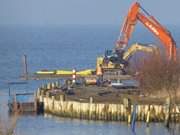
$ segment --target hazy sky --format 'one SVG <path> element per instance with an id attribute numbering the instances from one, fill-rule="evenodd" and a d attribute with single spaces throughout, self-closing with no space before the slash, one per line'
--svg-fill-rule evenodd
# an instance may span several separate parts
<path id="1" fill-rule="evenodd" d="M 0 0 L 0 25 L 31 25 L 44 26 L 51 25 L 55 26 L 67 24 L 108 24 L 117 25 L 121 24 L 124 17 L 127 13 L 130 6 L 136 0 Z M 180 0 L 138 0 L 144 8 L 150 12 L 154 16 L 163 24 L 167 24 L 178 25 L 180 24 Z"/>

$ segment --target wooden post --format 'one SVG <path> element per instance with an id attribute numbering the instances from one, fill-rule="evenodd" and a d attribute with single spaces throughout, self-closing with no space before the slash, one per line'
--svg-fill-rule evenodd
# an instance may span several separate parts
<path id="1" fill-rule="evenodd" d="M 16 94 L 13 95 L 14 98 L 12 103 L 13 105 L 13 111 L 16 112 L 17 112 L 18 109 L 17 104 Z"/>
<path id="2" fill-rule="evenodd" d="M 129 125 L 131 122 L 131 100 L 128 98 L 124 98 L 123 101 L 124 107 L 126 110 L 126 115 L 125 113 L 126 116 L 124 117 L 127 117 L 127 121 Z"/>
<path id="3" fill-rule="evenodd" d="M 164 122 L 166 127 L 169 128 L 170 116 L 170 110 L 171 102 L 169 96 L 166 100 L 165 109 L 165 121 Z"/>
<path id="4" fill-rule="evenodd" d="M 40 89 L 39 87 L 36 93 L 36 96 L 39 100 L 40 94 Z"/>
<path id="5" fill-rule="evenodd" d="M 149 126 L 150 118 L 150 106 L 149 104 L 148 108 L 146 120 L 147 128 Z"/>
<path id="6" fill-rule="evenodd" d="M 144 121 L 145 119 L 145 106 L 143 105 L 141 105 L 141 112 L 142 110 L 141 115 L 141 121 Z"/>
<path id="7" fill-rule="evenodd" d="M 51 85 L 53 90 L 54 88 L 55 90 L 55 83 L 52 82 Z"/>
<path id="8" fill-rule="evenodd" d="M 55 87 L 58 88 L 60 88 L 60 84 L 57 80 L 55 83 Z"/>
<path id="9" fill-rule="evenodd" d="M 52 83 L 48 83 L 47 85 L 47 89 L 50 90 L 52 90 Z"/>
<path id="10" fill-rule="evenodd" d="M 44 90 L 45 90 L 49 89 L 47 87 L 48 84 L 44 84 Z"/>
<path id="11" fill-rule="evenodd" d="M 93 97 L 90 97 L 89 100 L 89 121 L 92 117 L 92 109 Z"/>
<path id="12" fill-rule="evenodd" d="M 22 58 L 23 70 L 23 75 L 27 81 L 28 78 L 28 74 L 27 61 L 27 56 L 25 55 L 24 54 Z"/>
<path id="13" fill-rule="evenodd" d="M 54 111 L 54 103 L 55 97 L 53 96 L 51 97 L 52 101 L 52 111 Z"/>
<path id="14" fill-rule="evenodd" d="M 136 121 L 137 109 L 137 104 L 134 104 L 133 107 L 132 120 L 131 127 L 133 132 L 135 132 L 135 125 Z"/>
<path id="15" fill-rule="evenodd" d="M 49 99 L 50 95 L 49 92 L 46 92 L 45 95 L 45 99 L 44 100 L 45 104 L 44 108 L 45 106 L 45 110 L 49 111 Z"/>
<path id="16" fill-rule="evenodd" d="M 37 93 L 35 91 L 34 96 L 34 111 L 37 112 L 37 104 L 38 98 L 37 97 Z"/>
<path id="17" fill-rule="evenodd" d="M 46 98 L 49 98 L 50 96 L 49 92 L 46 92 Z"/>
<path id="18" fill-rule="evenodd" d="M 65 101 L 65 95 L 60 95 L 60 101 Z"/>

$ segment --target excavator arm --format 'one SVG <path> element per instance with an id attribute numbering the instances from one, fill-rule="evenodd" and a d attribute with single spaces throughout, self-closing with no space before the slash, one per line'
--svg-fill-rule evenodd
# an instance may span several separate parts
<path id="1" fill-rule="evenodd" d="M 129 61 L 129 60 L 133 55 L 135 53 L 139 51 L 148 52 L 149 53 L 153 53 L 157 55 L 159 54 L 159 50 L 156 46 L 152 45 L 145 45 L 147 46 L 140 44 L 136 44 L 138 43 L 131 45 L 130 49 L 129 47 L 128 49 L 123 55 L 123 60 L 128 61 Z"/>
<path id="2" fill-rule="evenodd" d="M 116 48 L 115 48 L 117 52 L 120 50 L 124 49 L 128 44 L 128 42 L 131 36 L 137 21 L 139 21 L 150 31 L 161 41 L 164 46 L 166 50 L 166 55 L 168 60 L 171 60 L 176 61 L 176 44 L 174 40 L 169 31 L 165 28 L 152 16 L 144 9 L 142 8 L 138 2 L 134 3 L 128 13 L 127 17 L 126 17 L 121 30 L 120 35 L 116 43 Z"/>

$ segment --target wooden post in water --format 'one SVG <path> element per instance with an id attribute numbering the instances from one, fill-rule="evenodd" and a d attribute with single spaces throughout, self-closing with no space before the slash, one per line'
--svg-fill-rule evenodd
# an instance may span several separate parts
<path id="1" fill-rule="evenodd" d="M 171 103 L 169 96 L 166 100 L 165 109 L 165 121 L 164 122 L 166 127 L 169 128 L 170 117 L 170 113 Z"/>
<path id="2" fill-rule="evenodd" d="M 147 128 L 149 126 L 150 118 L 150 106 L 149 104 L 148 109 L 146 118 Z"/>
<path id="3" fill-rule="evenodd" d="M 128 124 L 131 124 L 131 100 L 128 98 L 124 98 L 124 101 L 123 99 L 124 106 L 126 109 L 127 115 L 126 113 L 127 119 Z"/>
<path id="4" fill-rule="evenodd" d="M 90 97 L 89 100 L 89 121 L 92 117 L 92 109 L 93 97 Z"/>
<path id="5" fill-rule="evenodd" d="M 60 95 L 60 101 L 65 101 L 65 95 Z"/>
<path id="6" fill-rule="evenodd" d="M 55 83 L 55 87 L 58 88 L 60 88 L 60 85 L 59 81 L 56 81 Z"/>
<path id="7" fill-rule="evenodd" d="M 40 96 L 40 89 L 39 87 L 36 93 L 36 96 L 38 100 Z"/>
<path id="8" fill-rule="evenodd" d="M 28 78 L 28 74 L 27 61 L 27 56 L 25 55 L 24 54 L 22 58 L 23 70 L 23 75 L 27 81 Z"/>
<path id="9" fill-rule="evenodd" d="M 47 89 L 50 90 L 52 89 L 52 84 L 50 83 L 47 84 Z"/>
<path id="10" fill-rule="evenodd" d="M 16 95 L 15 93 L 13 96 L 14 100 L 13 98 L 13 112 L 16 112 L 17 114 L 18 108 L 17 102 Z"/>
<path id="11" fill-rule="evenodd" d="M 34 111 L 36 114 L 37 110 L 37 93 L 35 91 L 34 96 Z"/>
<path id="12" fill-rule="evenodd" d="M 137 112 L 136 114 L 137 110 L 137 106 L 136 102 L 133 106 L 132 120 L 131 127 L 133 132 L 135 132 L 135 128 L 136 118 Z"/>
<path id="13" fill-rule="evenodd" d="M 54 106 L 55 97 L 53 96 L 51 97 L 52 101 L 52 108 L 51 108 L 53 112 L 54 108 L 55 104 Z"/>

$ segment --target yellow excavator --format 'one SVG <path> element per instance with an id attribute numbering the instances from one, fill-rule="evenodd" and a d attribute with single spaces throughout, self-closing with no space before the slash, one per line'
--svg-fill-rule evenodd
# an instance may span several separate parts
<path id="1" fill-rule="evenodd" d="M 133 54 L 139 51 L 141 51 L 149 53 L 155 53 L 157 56 L 159 54 L 159 50 L 157 46 L 151 44 L 145 45 L 136 43 L 134 44 L 124 53 L 123 58 L 125 61 L 129 61 L 130 57 L 134 55 Z"/>
<path id="2" fill-rule="evenodd" d="M 147 45 L 135 43 L 136 44 L 132 44 L 130 48 L 127 49 L 127 51 L 123 52 L 121 57 L 117 56 L 116 52 L 115 52 L 112 50 L 108 50 L 106 51 L 104 56 L 98 57 L 97 56 L 96 67 L 98 71 L 98 68 L 102 68 L 103 71 L 114 71 L 117 70 L 118 72 L 120 68 L 122 72 L 124 72 L 124 68 L 127 67 L 128 64 L 130 59 L 135 53 L 140 51 L 142 52 L 153 53 L 157 55 L 158 53 L 159 55 L 159 48 L 154 45 L 150 45 L 152 44 Z"/>

